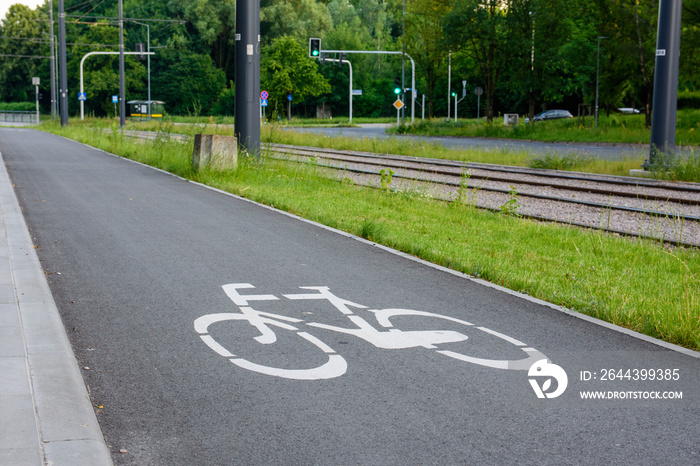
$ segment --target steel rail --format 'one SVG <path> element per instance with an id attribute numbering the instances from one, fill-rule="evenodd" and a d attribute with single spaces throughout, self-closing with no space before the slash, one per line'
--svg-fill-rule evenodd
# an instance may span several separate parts
<path id="1" fill-rule="evenodd" d="M 676 184 L 660 181 L 643 180 L 611 175 L 607 178 L 576 172 L 564 172 L 553 170 L 545 172 L 540 169 L 471 162 L 464 162 L 448 160 L 385 154 L 380 155 L 365 152 L 351 151 L 345 151 L 312 147 L 277 144 L 269 144 L 271 150 L 287 148 L 294 150 L 300 150 L 328 154 L 348 155 L 372 159 L 392 160 L 451 167 L 480 169 L 486 171 L 520 174 L 524 174 L 546 178 L 563 179 L 577 181 L 588 181 L 625 186 L 644 187 L 694 193 L 700 193 L 700 187 L 686 184 Z"/>
<path id="2" fill-rule="evenodd" d="M 700 205 L 700 199 L 688 199 L 677 197 L 649 194 L 642 195 L 637 192 L 611 190 L 589 186 L 574 186 L 542 181 L 518 179 L 510 177 L 487 176 L 471 173 L 469 178 L 501 182 L 513 183 L 598 194 L 674 203 L 690 205 Z M 412 163 L 431 167 L 432 168 L 410 167 L 397 164 L 387 163 L 388 160 L 397 161 L 394 157 L 373 156 L 368 157 L 351 154 L 342 154 L 332 151 L 309 151 L 305 148 L 301 149 L 296 149 L 272 147 L 271 150 L 284 153 L 305 156 L 304 151 L 320 154 L 320 157 L 332 160 L 351 161 L 341 158 L 345 156 L 368 158 L 364 160 L 355 162 L 368 165 L 379 166 L 387 168 L 398 168 L 448 176 L 461 176 L 462 173 L 436 168 L 445 164 L 411 160 L 397 159 L 404 163 Z M 651 184 L 636 184 L 635 187 L 643 187 L 672 190 L 665 185 Z M 600 182 L 597 178 L 578 177 L 574 179 L 579 181 Z M 548 174 L 549 178 L 563 178 L 571 181 L 571 177 Z M 453 168 L 470 168 L 463 164 L 448 165 Z M 517 172 L 521 174 L 531 176 L 540 176 L 540 173 Z M 700 188 L 691 187 L 687 192 L 700 193 Z M 500 172 L 505 170 L 490 170 Z M 612 184 L 621 184 L 613 181 Z M 673 191 L 680 191 L 678 188 Z"/>

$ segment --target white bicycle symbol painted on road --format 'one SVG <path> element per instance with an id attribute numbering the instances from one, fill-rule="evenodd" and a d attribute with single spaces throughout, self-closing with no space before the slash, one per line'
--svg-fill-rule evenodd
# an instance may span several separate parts
<path id="1" fill-rule="evenodd" d="M 366 306 L 343 299 L 331 293 L 328 287 L 322 286 L 299 287 L 310 292 L 297 294 L 283 294 L 284 298 L 291 300 L 326 300 L 354 324 L 355 328 L 345 328 L 317 322 L 305 322 L 301 319 L 255 310 L 248 304 L 253 301 L 276 301 L 280 299 L 273 295 L 240 295 L 239 290 L 256 288 L 247 282 L 223 285 L 224 292 L 241 310 L 237 313 L 215 313 L 202 316 L 194 321 L 194 328 L 204 342 L 214 351 L 239 367 L 267 375 L 300 380 L 315 380 L 335 378 L 347 372 L 347 361 L 327 344 L 315 336 L 300 328 L 304 326 L 328 330 L 357 337 L 381 349 L 401 349 L 422 347 L 457 360 L 492 368 L 514 370 L 528 370 L 536 361 L 547 358 L 541 352 L 513 338 L 484 327 L 478 327 L 464 320 L 429 312 L 407 309 L 370 309 Z M 292 331 L 319 349 L 326 355 L 325 362 L 316 367 L 303 369 L 290 369 L 263 365 L 233 354 L 210 334 L 210 326 L 227 321 L 246 321 L 261 334 L 253 338 L 260 344 L 271 345 L 277 341 L 276 331 L 284 330 Z M 465 341 L 470 337 L 456 330 L 402 330 L 394 327 L 392 319 L 401 316 L 411 316 L 435 318 L 461 326 L 470 327 L 515 346 L 525 354 L 521 359 L 485 359 L 445 349 L 440 349 L 438 345 Z M 378 327 L 353 312 L 350 308 L 365 310 L 376 319 Z"/>

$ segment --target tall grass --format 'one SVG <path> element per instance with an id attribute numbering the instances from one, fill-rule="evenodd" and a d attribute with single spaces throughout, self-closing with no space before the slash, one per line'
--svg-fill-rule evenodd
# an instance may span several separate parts
<path id="1" fill-rule="evenodd" d="M 483 278 L 492 282 L 667 341 L 700 351 L 700 254 L 697 250 L 669 249 L 655 241 L 626 239 L 602 233 L 545 223 L 479 210 L 462 203 L 449 204 L 409 194 L 364 188 L 322 177 L 318 169 L 267 158 L 240 161 L 238 170 L 194 172 L 190 167 L 191 145 L 175 141 L 164 134 L 155 141 L 138 142 L 106 127 L 88 125 L 64 127 L 48 124 L 45 129 L 172 172 L 358 235 L 447 267 Z"/>

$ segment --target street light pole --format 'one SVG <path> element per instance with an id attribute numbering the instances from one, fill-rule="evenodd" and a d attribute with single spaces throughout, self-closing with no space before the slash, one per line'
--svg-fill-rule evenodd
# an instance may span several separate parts
<path id="1" fill-rule="evenodd" d="M 448 98 L 447 105 L 448 103 L 447 110 L 447 121 L 451 120 L 450 119 L 450 115 L 451 93 L 451 51 L 449 51 L 448 54 L 448 95 L 447 93 Z"/>
<path id="2" fill-rule="evenodd" d="M 406 0 L 403 0 L 402 23 L 402 64 L 401 87 L 401 98 L 405 104 L 405 14 Z M 401 110 L 401 123 L 404 123 L 404 112 L 405 105 Z"/>
<path id="3" fill-rule="evenodd" d="M 151 118 L 151 84 L 150 63 L 150 25 L 142 23 L 136 21 L 132 21 L 133 23 L 148 27 L 147 28 L 147 52 L 149 52 L 147 55 L 148 82 L 148 120 L 152 119 Z"/>
<path id="4" fill-rule="evenodd" d="M 119 38 L 119 81 L 120 85 L 119 92 L 120 127 L 125 127 L 125 84 L 124 69 L 125 71 L 124 52 L 123 9 L 123 0 L 119 0 L 118 5 Z"/>
<path id="5" fill-rule="evenodd" d="M 599 127 L 598 126 L 598 121 L 599 107 L 598 103 L 599 93 L 599 68 L 600 46 L 600 41 L 609 38 L 604 36 L 599 36 L 597 39 L 598 44 L 597 49 L 597 58 L 596 77 L 596 81 L 595 104 L 595 128 Z"/>

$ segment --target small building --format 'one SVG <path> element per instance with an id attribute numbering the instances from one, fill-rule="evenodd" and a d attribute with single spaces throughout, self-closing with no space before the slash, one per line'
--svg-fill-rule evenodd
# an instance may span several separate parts
<path id="1" fill-rule="evenodd" d="M 145 100 L 134 100 L 126 102 L 129 106 L 129 117 L 132 119 L 144 120 L 149 118 L 149 102 L 150 104 L 150 118 L 162 118 L 164 114 L 164 106 L 165 102 L 153 100 L 149 101 Z"/>

